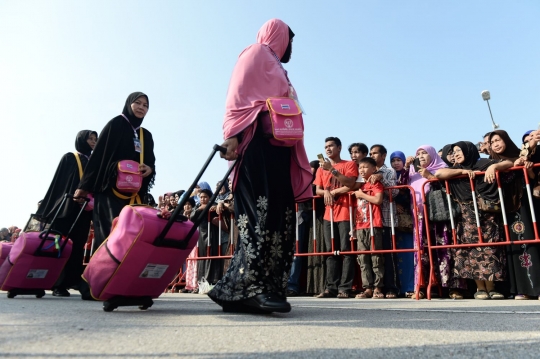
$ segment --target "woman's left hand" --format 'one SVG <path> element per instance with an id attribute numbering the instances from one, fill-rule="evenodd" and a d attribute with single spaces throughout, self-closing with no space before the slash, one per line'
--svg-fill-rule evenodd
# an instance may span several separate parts
<path id="1" fill-rule="evenodd" d="M 152 168 L 144 164 L 140 164 L 142 165 L 139 165 L 139 171 L 141 172 L 141 176 L 144 178 L 150 176 L 148 175 L 152 174 Z"/>
<path id="2" fill-rule="evenodd" d="M 490 165 L 486 171 L 485 170 L 484 182 L 493 183 L 496 181 L 495 171 L 495 165 Z"/>

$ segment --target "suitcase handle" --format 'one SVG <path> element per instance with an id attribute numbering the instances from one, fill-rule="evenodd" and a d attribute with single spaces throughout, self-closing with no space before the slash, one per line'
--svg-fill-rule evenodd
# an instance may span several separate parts
<path id="1" fill-rule="evenodd" d="M 89 198 L 83 198 L 84 202 L 77 216 L 65 237 L 65 239 L 59 248 L 58 255 L 54 252 L 47 252 L 43 251 L 43 246 L 47 240 L 54 240 L 56 237 L 49 237 L 50 233 L 57 235 L 63 236 L 61 232 L 51 229 L 68 198 L 77 198 L 70 194 L 66 193 L 63 197 L 61 202 L 50 224 L 48 229 L 40 233 L 39 238 L 43 240 L 37 248 L 34 254 L 36 256 L 55 257 L 59 257 L 62 251 L 63 251 L 69 240 L 69 237 L 77 222 L 84 210 L 89 201 Z"/>
<path id="2" fill-rule="evenodd" d="M 179 216 L 185 204 L 188 200 L 190 195 L 193 191 L 215 155 L 218 151 L 225 154 L 227 149 L 216 144 L 207 160 L 200 171 L 196 178 L 187 191 L 182 191 L 182 198 L 173 212 L 166 225 L 158 237 L 154 240 L 153 245 L 161 247 L 166 247 L 180 249 L 186 249 L 191 238 L 197 229 L 202 220 L 207 213 L 211 206 L 209 204 L 194 222 L 192 227 L 184 239 L 180 241 L 171 239 L 165 237 L 173 224 Z M 219 187 L 208 202 L 213 203 L 222 187 L 237 163 L 239 162 L 240 157 L 231 165 L 223 178 Z"/>

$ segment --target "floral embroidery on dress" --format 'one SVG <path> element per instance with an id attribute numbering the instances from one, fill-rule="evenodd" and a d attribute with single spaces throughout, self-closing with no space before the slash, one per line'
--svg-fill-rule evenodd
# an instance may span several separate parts
<path id="1" fill-rule="evenodd" d="M 532 266 L 531 255 L 526 252 L 523 253 L 523 254 L 519 256 L 520 261 L 523 268 L 528 268 Z"/>

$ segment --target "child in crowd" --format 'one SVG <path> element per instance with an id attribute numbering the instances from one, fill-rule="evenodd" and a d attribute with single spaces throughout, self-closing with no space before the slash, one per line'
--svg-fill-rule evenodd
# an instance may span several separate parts
<path id="1" fill-rule="evenodd" d="M 363 183 L 362 187 L 354 193 L 357 198 L 356 226 L 358 245 L 358 251 L 365 251 L 382 249 L 382 240 L 383 230 L 382 215 L 380 206 L 383 201 L 383 194 L 384 188 L 381 182 L 378 181 L 372 184 L 368 179 L 377 169 L 377 165 L 374 159 L 370 157 L 365 157 L 359 161 L 359 176 L 357 182 Z M 385 297 L 381 289 L 384 285 L 384 256 L 373 254 L 362 254 L 357 257 L 361 268 L 362 285 L 365 290 L 356 296 L 357 299 L 361 299 L 372 298 L 381 299 Z M 372 246 L 372 236 L 373 240 L 374 248 Z"/>

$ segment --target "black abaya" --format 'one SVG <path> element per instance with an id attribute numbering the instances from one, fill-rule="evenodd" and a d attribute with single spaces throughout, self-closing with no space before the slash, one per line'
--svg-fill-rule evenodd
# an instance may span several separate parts
<path id="1" fill-rule="evenodd" d="M 79 168 L 74 153 L 66 153 L 62 158 L 46 195 L 38 209 L 36 215 L 42 223 L 50 224 L 62 200 L 65 193 L 73 194 L 79 185 L 80 177 Z M 85 210 L 81 215 L 73 229 L 69 237 L 73 241 L 72 251 L 60 278 L 54 286 L 58 288 L 67 288 L 77 285 L 80 281 L 80 277 L 83 271 L 83 263 L 84 246 L 87 241 L 90 228 L 90 223 L 92 216 L 91 212 Z M 80 204 L 68 199 L 62 208 L 52 228 L 66 235 L 73 224 L 81 208 Z M 86 141 L 91 133 L 98 134 L 93 131 L 85 130 L 79 132 L 76 139 L 76 147 L 83 171 L 88 161 L 87 158 L 91 153 L 91 149 Z"/>
<path id="2" fill-rule="evenodd" d="M 112 119 L 104 127 L 87 166 L 79 188 L 94 194 L 94 211 L 93 220 L 95 228 L 95 241 L 94 248 L 97 249 L 110 233 L 112 221 L 118 216 L 122 208 L 130 203 L 129 199 L 122 199 L 116 196 L 112 191 L 116 181 L 118 161 L 126 160 L 140 161 L 140 153 L 136 151 L 134 143 L 135 133 L 140 137 L 138 127 L 142 124 L 142 119 L 136 118 L 132 113 L 131 105 L 138 98 L 146 95 L 140 92 L 135 92 L 129 96 L 123 110 L 123 114 Z M 155 176 L 155 166 L 154 145 L 151 133 L 142 127 L 144 142 L 144 157 L 143 162 L 152 169 L 152 174 L 143 179 L 142 186 L 138 194 L 141 200 L 147 198 L 147 193 L 152 186 Z"/>
<path id="3" fill-rule="evenodd" d="M 261 126 L 257 126 L 258 130 L 246 149 L 238 174 L 238 180 L 234 191 L 236 220 L 239 230 L 239 241 L 229 267 L 225 275 L 208 294 L 217 304 L 226 301 L 240 301 L 260 294 L 276 293 L 284 298 L 293 257 L 295 240 L 295 204 L 290 175 L 291 148 L 285 147 L 278 147 L 271 145 L 261 132 Z"/>

